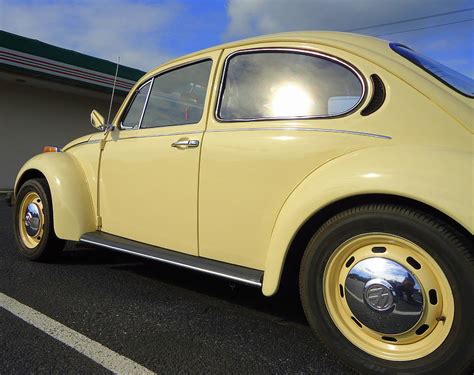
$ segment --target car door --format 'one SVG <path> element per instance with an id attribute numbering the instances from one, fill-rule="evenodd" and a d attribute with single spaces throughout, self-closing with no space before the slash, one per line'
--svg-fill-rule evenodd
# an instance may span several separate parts
<path id="1" fill-rule="evenodd" d="M 360 110 L 368 95 L 366 79 L 373 71 L 373 66 L 350 53 L 325 46 L 302 43 L 267 43 L 224 50 L 220 64 L 220 89 L 211 102 L 217 104 L 209 118 L 201 155 L 199 227 L 200 256 L 257 269 L 264 270 L 273 229 L 280 210 L 294 189 L 311 173 L 333 159 L 381 141 L 375 136 L 366 136 L 377 132 L 378 126 L 374 118 L 360 116 Z"/>
<path id="2" fill-rule="evenodd" d="M 197 204 L 199 162 L 202 136 L 206 126 L 207 106 L 207 93 L 218 52 L 205 55 L 198 59 L 188 59 L 163 68 L 159 73 L 142 84 L 130 98 L 122 113 L 118 115 L 119 125 L 107 137 L 100 164 L 100 179 L 99 212 L 102 222 L 102 231 L 140 242 L 198 256 L 197 227 Z"/>

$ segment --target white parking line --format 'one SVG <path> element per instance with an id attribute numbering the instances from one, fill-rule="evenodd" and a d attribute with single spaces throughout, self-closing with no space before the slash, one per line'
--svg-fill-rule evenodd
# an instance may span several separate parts
<path id="1" fill-rule="evenodd" d="M 81 334 L 66 326 L 0 292 L 0 307 L 4 309 L 63 343 L 91 359 L 105 368 L 117 374 L 153 374 L 155 373 L 137 363 L 113 351 L 101 344 Z"/>

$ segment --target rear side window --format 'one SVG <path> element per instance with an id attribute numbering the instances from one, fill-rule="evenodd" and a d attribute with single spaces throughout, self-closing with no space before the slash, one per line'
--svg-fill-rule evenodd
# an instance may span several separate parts
<path id="1" fill-rule="evenodd" d="M 221 89 L 220 100 L 217 111 L 217 116 L 220 120 L 227 121 L 324 117 L 330 117 L 339 115 L 349 112 L 358 105 L 364 95 L 364 88 L 361 77 L 351 67 L 334 59 L 317 54 L 301 52 L 276 50 L 250 51 L 230 56 L 226 62 L 223 85 Z"/>
<path id="2" fill-rule="evenodd" d="M 167 72 L 155 77 L 146 107 L 141 125 L 141 128 L 146 128 L 193 124 L 198 123 L 202 117 L 212 62 L 211 60 L 207 60 L 189 65 Z"/>

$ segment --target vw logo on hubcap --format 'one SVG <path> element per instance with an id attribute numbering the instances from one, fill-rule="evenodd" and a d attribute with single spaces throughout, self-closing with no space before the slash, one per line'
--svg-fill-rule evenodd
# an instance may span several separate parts
<path id="1" fill-rule="evenodd" d="M 365 284 L 364 291 L 364 299 L 367 305 L 376 311 L 382 312 L 391 309 L 394 304 L 394 295 L 392 286 L 384 280 L 380 279 L 372 279 Z"/>
<path id="2" fill-rule="evenodd" d="M 40 226 L 41 222 L 40 215 L 38 206 L 34 203 L 30 203 L 27 208 L 25 215 L 25 219 L 24 224 L 27 234 L 32 237 L 37 235 L 40 230 Z"/>

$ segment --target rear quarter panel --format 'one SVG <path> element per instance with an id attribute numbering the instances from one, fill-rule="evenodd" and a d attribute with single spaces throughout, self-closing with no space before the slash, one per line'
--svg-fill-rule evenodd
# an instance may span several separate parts
<path id="1" fill-rule="evenodd" d="M 473 168 L 471 153 L 447 148 L 390 146 L 359 150 L 336 159 L 324 165 L 309 176 L 295 189 L 282 208 L 274 227 L 267 257 L 264 276 L 263 291 L 264 295 L 273 295 L 277 290 L 285 257 L 291 242 L 301 225 L 320 209 L 343 198 L 365 194 L 388 194 L 410 198 L 435 208 L 454 219 L 472 233 L 474 229 L 473 216 L 472 176 Z"/>
<path id="2" fill-rule="evenodd" d="M 345 117 L 333 119 L 231 123 L 221 123 L 211 114 L 203 143 L 200 186 L 200 255 L 265 271 L 263 293 L 270 296 L 277 290 L 281 272 L 291 240 L 298 230 L 310 216 L 332 202 L 361 194 L 391 194 L 413 199 L 428 204 L 451 217 L 473 233 L 472 214 L 472 134 L 458 120 L 450 108 L 439 105 L 440 96 L 451 102 L 451 93 L 438 91 L 432 96 L 426 94 L 426 88 L 417 89 L 417 82 L 426 80 L 414 72 L 412 82 L 407 82 L 399 76 L 397 63 L 380 65 L 375 61 L 362 58 L 364 51 L 341 49 L 315 43 L 263 43 L 246 47 L 290 47 L 312 50 L 333 55 L 351 63 L 362 73 L 368 82 L 367 97 L 359 110 Z M 382 107 L 365 118 L 360 113 L 372 96 L 373 90 L 369 78 L 371 74 L 380 75 L 386 87 L 386 99 Z M 373 138 L 337 133 L 338 129 L 384 136 L 388 138 Z M 216 104 L 219 80 L 217 80 L 211 102 Z M 291 131 L 273 131 L 272 128 L 291 128 Z M 224 50 L 222 64 L 226 55 L 237 49 Z M 306 132 L 293 130 L 307 128 L 315 130 Z"/>

